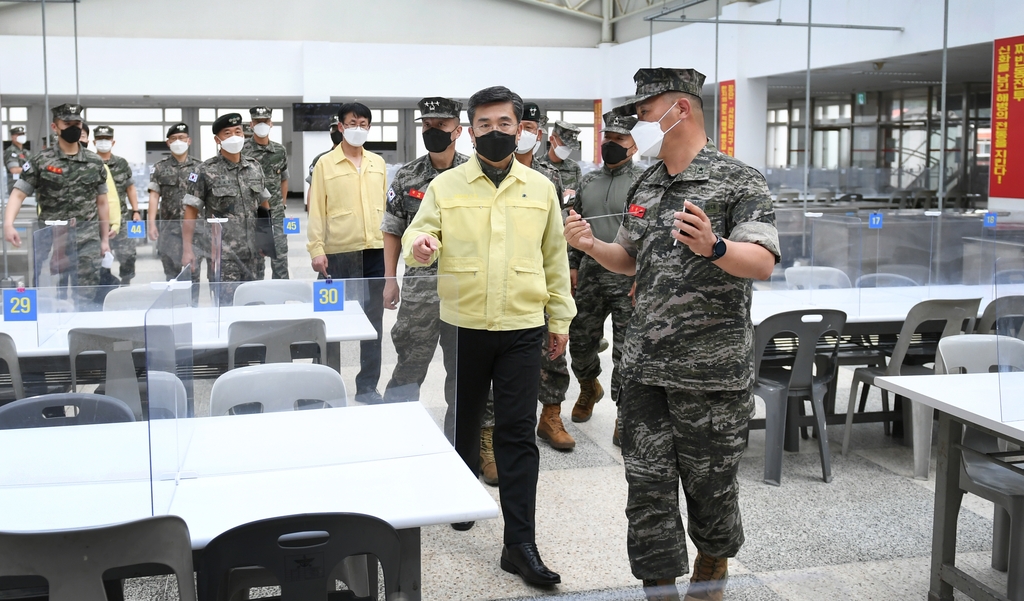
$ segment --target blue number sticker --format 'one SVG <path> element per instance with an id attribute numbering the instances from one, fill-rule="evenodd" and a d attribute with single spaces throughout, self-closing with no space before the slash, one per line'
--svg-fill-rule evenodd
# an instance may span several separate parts
<path id="1" fill-rule="evenodd" d="M 299 234 L 300 232 L 299 218 L 285 218 L 283 222 L 283 227 L 285 235 Z"/>
<path id="2" fill-rule="evenodd" d="M 869 217 L 869 229 L 882 229 L 883 225 L 883 214 L 879 213 L 871 213 Z"/>
<path id="3" fill-rule="evenodd" d="M 313 283 L 313 299 L 314 311 L 344 311 L 344 282 L 332 280 L 320 280 Z"/>
<path id="4" fill-rule="evenodd" d="M 127 238 L 132 239 L 144 239 L 146 236 L 146 224 L 142 221 L 129 221 L 127 224 Z"/>
<path id="5" fill-rule="evenodd" d="M 997 223 L 997 213 L 993 212 L 989 212 L 985 214 L 983 224 L 984 227 L 989 228 L 996 227 Z"/>
<path id="6" fill-rule="evenodd" d="M 3 316 L 5 321 L 37 321 L 37 290 L 17 289 L 7 289 L 3 291 Z"/>

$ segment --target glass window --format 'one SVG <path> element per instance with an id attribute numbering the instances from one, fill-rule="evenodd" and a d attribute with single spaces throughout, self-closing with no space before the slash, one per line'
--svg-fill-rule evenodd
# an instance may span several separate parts
<path id="1" fill-rule="evenodd" d="M 594 122 L 594 116 L 592 111 L 563 111 L 561 118 L 563 121 L 575 124 L 585 124 Z"/>
<path id="2" fill-rule="evenodd" d="M 378 123 L 382 121 L 382 111 L 378 109 L 371 109 L 371 123 Z"/>
<path id="3" fill-rule="evenodd" d="M 156 108 L 130 109 L 118 108 L 87 108 L 84 115 L 87 121 L 94 124 L 108 123 L 143 122 L 163 122 L 163 113 L 162 109 Z"/>
<path id="4" fill-rule="evenodd" d="M 422 114 L 420 110 L 419 109 L 415 109 L 413 115 L 415 120 L 420 118 Z"/>
<path id="5" fill-rule="evenodd" d="M 10 115 L 10 121 L 27 121 L 27 107 L 9 107 Z"/>
<path id="6" fill-rule="evenodd" d="M 545 113 L 548 118 L 550 124 L 554 122 L 558 120 L 562 120 L 562 111 L 549 111 Z"/>
<path id="7" fill-rule="evenodd" d="M 796 124 L 803 123 L 803 119 L 802 115 L 801 108 L 795 107 L 792 110 L 792 115 L 790 123 Z"/>
<path id="8" fill-rule="evenodd" d="M 381 126 L 377 125 L 371 125 L 367 138 L 367 141 L 376 142 L 382 141 L 382 135 Z"/>
<path id="9" fill-rule="evenodd" d="M 776 123 L 788 123 L 789 121 L 788 110 L 784 109 L 778 109 L 776 113 Z"/>
<path id="10" fill-rule="evenodd" d="M 398 127 L 394 125 L 386 125 L 381 127 L 382 133 L 382 141 L 387 142 L 398 142 Z"/>
<path id="11" fill-rule="evenodd" d="M 925 89 L 903 90 L 902 113 L 903 120 L 925 120 L 928 116 L 928 89 L 924 88 Z"/>
<path id="12" fill-rule="evenodd" d="M 594 162 L 594 130 L 593 126 L 581 126 L 581 131 L 577 138 L 581 144 L 581 161 L 586 162 Z"/>
<path id="13" fill-rule="evenodd" d="M 877 121 L 879 109 L 878 104 L 878 93 L 862 93 L 863 104 L 858 103 L 853 108 L 853 121 L 856 123 L 873 123 Z M 859 100 L 862 95 L 858 95 Z"/>
<path id="14" fill-rule="evenodd" d="M 804 127 L 790 127 L 789 158 L 788 164 L 791 166 L 803 166 L 805 152 L 804 151 L 805 146 L 804 141 Z"/>
<path id="15" fill-rule="evenodd" d="M 869 127 L 855 127 L 853 130 L 853 153 L 851 159 L 851 163 L 852 167 L 873 168 L 876 166 L 877 148 L 877 128 L 873 126 Z"/>
<path id="16" fill-rule="evenodd" d="M 182 112 L 180 108 L 168 108 L 164 110 L 164 122 L 167 123 L 179 122 L 182 121 Z"/>
<path id="17" fill-rule="evenodd" d="M 199 108 L 199 118 L 201 122 L 212 122 L 216 120 L 216 110 L 209 108 Z"/>
<path id="18" fill-rule="evenodd" d="M 852 117 L 852 105 L 849 103 L 844 103 L 842 111 L 842 118 L 849 121 Z"/>
<path id="19" fill-rule="evenodd" d="M 280 123 L 284 121 L 284 114 L 283 109 L 276 108 L 272 110 L 272 121 L 276 123 Z"/>
<path id="20" fill-rule="evenodd" d="M 200 160 L 204 161 L 214 157 L 217 152 L 216 144 L 213 137 L 212 125 L 200 125 Z"/>
<path id="21" fill-rule="evenodd" d="M 240 114 L 243 118 L 243 120 L 247 120 L 249 116 L 248 109 L 230 108 L 218 108 L 217 113 L 218 117 L 222 116 L 226 114 L 236 113 Z"/>
<path id="22" fill-rule="evenodd" d="M 395 123 L 399 122 L 399 110 L 384 110 L 383 113 L 382 121 L 386 123 Z"/>
<path id="23" fill-rule="evenodd" d="M 460 112 L 461 122 L 464 124 L 469 124 L 469 120 L 468 111 L 464 110 Z"/>

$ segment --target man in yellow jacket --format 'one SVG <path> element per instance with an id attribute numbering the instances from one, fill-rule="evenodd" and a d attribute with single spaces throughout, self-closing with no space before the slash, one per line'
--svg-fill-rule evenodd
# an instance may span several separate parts
<path id="1" fill-rule="evenodd" d="M 559 203 L 554 187 L 546 177 L 512 159 L 522 127 L 523 100 L 505 87 L 491 87 L 478 92 L 469 99 L 468 113 L 476 156 L 434 178 L 412 223 L 403 236 L 403 253 L 408 266 L 424 266 L 438 260 L 438 287 L 443 338 L 458 341 L 455 448 L 476 476 L 479 468 L 480 418 L 492 382 L 494 393 L 495 428 L 493 437 L 502 511 L 505 522 L 501 567 L 533 585 L 548 586 L 560 583 L 560 577 L 543 564 L 535 543 L 535 511 L 539 456 L 535 436 L 542 345 L 547 337 L 550 357 L 559 357 L 565 350 L 569 325 L 576 312 L 570 291 L 569 271 Z M 473 522 L 452 524 L 458 530 L 470 529 Z M 545 328 L 545 310 L 550 317 Z"/>

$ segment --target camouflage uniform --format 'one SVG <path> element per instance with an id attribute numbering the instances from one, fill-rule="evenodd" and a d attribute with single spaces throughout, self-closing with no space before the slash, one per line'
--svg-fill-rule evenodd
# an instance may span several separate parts
<path id="1" fill-rule="evenodd" d="M 569 335 L 569 348 L 572 358 L 572 370 L 578 381 L 597 379 L 602 371 L 598 352 L 606 320 L 611 314 L 613 323 L 613 368 L 611 380 L 611 399 L 617 399 L 620 381 L 619 366 L 626 326 L 632 311 L 632 299 L 628 296 L 634 277 L 614 273 L 604 268 L 593 259 L 581 252 L 570 248 L 569 257 L 570 269 L 577 269 L 577 288 L 574 298 L 577 305 L 577 314 L 570 326 Z M 572 208 L 583 217 L 619 213 L 625 210 L 628 190 L 644 171 L 633 162 L 629 161 L 613 170 L 605 166 L 583 176 Z M 599 239 L 609 242 L 614 240 L 621 219 L 604 217 L 591 223 L 592 230 Z"/>
<path id="2" fill-rule="evenodd" d="M 440 336 L 440 310 L 436 279 L 437 273 L 436 263 L 428 267 L 406 267 L 402 281 L 401 299 L 396 322 L 391 334 L 398 358 L 391 378 L 387 384 L 384 396 L 386 402 L 415 401 L 419 399 L 419 389 L 424 380 Z M 389 190 L 381 230 L 386 233 L 401 237 L 415 216 L 428 185 L 440 172 L 435 168 L 428 154 L 405 165 L 396 174 Z M 453 350 L 442 345 L 446 372 L 445 385 L 445 400 L 451 408 L 455 403 L 455 368 L 456 358 Z M 464 155 L 456 152 L 451 167 L 459 166 L 469 159 Z M 454 428 L 454 415 L 446 415 L 446 426 L 449 421 Z"/>
<path id="3" fill-rule="evenodd" d="M 563 190 L 571 190 L 578 191 L 582 177 L 581 169 L 578 163 L 572 159 L 567 158 L 560 162 L 552 161 L 547 152 L 535 161 L 547 168 L 555 170 L 558 174 Z M 577 137 L 580 132 L 579 127 L 557 120 L 553 129 L 553 134 L 558 136 L 567 147 L 577 149 L 581 147 Z M 568 206 L 565 200 L 560 196 L 564 208 Z"/>
<path id="4" fill-rule="evenodd" d="M 270 197 L 259 162 L 242 154 L 238 163 L 231 162 L 220 153 L 201 164 L 188 177 L 189 183 L 182 201 L 184 205 L 198 208 L 200 218 L 228 218 L 227 222 L 221 224 L 220 248 L 220 282 L 229 282 L 219 286 L 220 305 L 230 305 L 237 283 L 259 279 L 263 272 L 263 259 L 256 244 L 256 208 Z M 215 273 L 212 257 L 207 264 L 210 275 Z M 216 249 L 211 249 L 211 254 L 216 254 Z"/>
<path id="5" fill-rule="evenodd" d="M 258 161 L 263 169 L 266 185 L 271 197 L 269 201 L 273 224 L 274 243 L 278 258 L 271 260 L 272 279 L 288 279 L 288 247 L 287 238 L 283 228 L 283 221 L 285 217 L 285 204 L 282 195 L 282 182 L 289 180 L 287 151 L 282 144 L 272 141 L 265 146 L 257 143 L 253 138 L 248 138 L 241 153 Z M 262 276 L 263 270 L 257 275 Z"/>
<path id="6" fill-rule="evenodd" d="M 115 155 L 111 155 L 110 159 L 104 162 L 109 168 L 120 201 L 121 217 L 121 225 L 119 231 L 111 241 L 111 248 L 120 263 L 119 274 L 122 280 L 130 280 L 135 276 L 136 250 L 136 240 L 127 238 L 128 223 L 134 217 L 129 205 L 127 191 L 128 187 L 134 185 L 132 169 L 125 159 Z"/>
<path id="7" fill-rule="evenodd" d="M 11 168 L 21 168 L 28 161 L 29 153 L 26 149 L 17 147 L 12 142 L 3 152 L 2 159 L 3 165 L 7 172 L 7 193 L 9 194 L 13 189 L 15 180 L 14 176 L 11 172 Z M 23 128 L 11 128 L 11 137 L 25 133 Z"/>
<path id="8" fill-rule="evenodd" d="M 183 215 L 182 201 L 189 183 L 188 178 L 191 173 L 197 171 L 201 162 L 187 154 L 181 163 L 173 156 L 165 157 L 153 166 L 148 189 L 160 195 L 159 208 L 150 206 L 150 210 L 156 210 L 157 229 L 159 236 L 157 240 L 157 251 L 162 263 L 165 275 L 168 280 L 176 278 L 181 272 L 182 243 L 181 222 Z M 193 245 L 197 259 L 206 258 L 208 244 L 205 233 L 205 222 L 197 220 L 193 240 Z M 199 284 L 199 269 L 195 269 L 192 275 L 193 284 Z"/>

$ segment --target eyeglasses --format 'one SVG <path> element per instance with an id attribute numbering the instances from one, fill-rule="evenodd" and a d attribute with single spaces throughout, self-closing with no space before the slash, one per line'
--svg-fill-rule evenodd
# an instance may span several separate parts
<path id="1" fill-rule="evenodd" d="M 477 135 L 485 135 L 496 129 L 503 133 L 510 134 L 516 131 L 517 127 L 517 124 L 510 122 L 501 122 L 495 126 L 491 124 L 487 123 L 472 127 L 474 131 Z"/>

